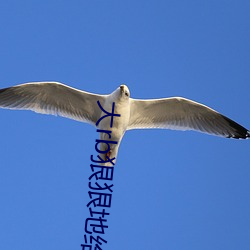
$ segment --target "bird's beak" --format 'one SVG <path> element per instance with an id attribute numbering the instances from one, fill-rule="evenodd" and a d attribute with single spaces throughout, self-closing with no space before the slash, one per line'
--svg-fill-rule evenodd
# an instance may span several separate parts
<path id="1" fill-rule="evenodd" d="M 121 92 L 124 92 L 124 85 L 120 85 Z"/>

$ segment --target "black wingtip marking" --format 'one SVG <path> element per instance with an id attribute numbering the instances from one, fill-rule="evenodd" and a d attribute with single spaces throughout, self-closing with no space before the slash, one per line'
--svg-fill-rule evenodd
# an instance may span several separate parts
<path id="1" fill-rule="evenodd" d="M 245 128 L 239 124 L 232 120 L 224 116 L 222 117 L 229 123 L 230 127 L 234 129 L 234 133 L 233 134 L 228 136 L 228 138 L 241 139 L 246 139 L 250 137 L 250 131 Z"/>
<path id="2" fill-rule="evenodd" d="M 9 89 L 7 88 L 2 88 L 4 89 L 0 89 L 0 94 L 6 91 L 7 90 Z"/>
<path id="3" fill-rule="evenodd" d="M 250 131 L 247 131 L 247 133 L 246 137 L 249 138 L 250 138 Z"/>

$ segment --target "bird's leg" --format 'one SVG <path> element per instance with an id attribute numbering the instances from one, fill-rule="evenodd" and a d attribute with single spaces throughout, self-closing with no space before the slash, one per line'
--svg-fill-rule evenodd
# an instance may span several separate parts
<path id="1" fill-rule="evenodd" d="M 107 161 L 108 160 L 107 157 L 109 157 L 110 159 L 111 154 L 111 150 L 110 150 L 106 153 L 105 157 Z"/>

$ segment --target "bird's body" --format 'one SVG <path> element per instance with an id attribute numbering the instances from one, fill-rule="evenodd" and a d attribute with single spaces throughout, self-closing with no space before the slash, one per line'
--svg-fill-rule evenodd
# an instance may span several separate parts
<path id="1" fill-rule="evenodd" d="M 110 144 L 111 149 L 108 155 L 110 159 L 115 158 L 117 157 L 119 145 L 126 131 L 129 122 L 130 114 L 130 102 L 129 98 L 123 98 L 120 94 L 120 90 L 118 89 L 109 95 L 108 95 L 104 103 L 103 108 L 106 112 L 112 113 L 112 105 L 113 101 L 115 103 L 114 108 L 114 114 L 123 114 L 119 117 L 115 117 L 113 120 L 112 129 L 110 126 L 110 118 L 106 118 L 102 119 L 98 125 L 98 128 L 102 130 L 112 131 L 112 133 L 111 134 L 105 133 L 100 133 L 100 139 L 105 140 L 114 141 L 118 143 L 116 144 Z M 101 143 L 101 147 L 100 150 L 102 151 L 106 150 L 107 146 L 105 143 Z M 106 115 L 106 113 L 102 112 L 100 116 L 100 118 Z M 115 159 L 113 162 L 115 163 Z M 107 164 L 105 165 L 109 165 L 111 164 Z"/>
<path id="2" fill-rule="evenodd" d="M 134 99 L 130 98 L 130 93 L 127 85 L 122 85 L 109 95 L 100 95 L 78 90 L 57 82 L 39 82 L 35 83 L 27 83 L 4 89 L 0 89 L 0 108 L 32 110 L 39 113 L 58 115 L 84 122 L 90 123 L 94 125 L 98 123 L 97 127 L 102 130 L 111 130 L 112 134 L 104 133 L 100 133 L 100 140 L 117 141 L 117 144 L 110 144 L 110 151 L 106 153 L 104 158 L 117 158 L 118 150 L 121 141 L 126 131 L 133 129 L 142 129 L 155 128 L 181 130 L 194 130 L 206 133 L 229 138 L 244 139 L 250 137 L 250 132 L 245 128 L 214 110 L 204 105 L 181 97 L 177 97 L 147 100 Z M 106 118 L 102 119 L 98 122 L 100 118 L 107 114 L 98 106 L 98 100 L 102 108 L 107 112 L 112 112 L 112 104 L 115 103 L 114 114 L 120 114 L 120 117 L 114 117 L 112 129 L 110 126 L 110 119 Z M 101 151 L 108 149 L 106 143 L 101 143 Z M 103 165 L 109 166 L 112 164 L 108 163 Z"/>

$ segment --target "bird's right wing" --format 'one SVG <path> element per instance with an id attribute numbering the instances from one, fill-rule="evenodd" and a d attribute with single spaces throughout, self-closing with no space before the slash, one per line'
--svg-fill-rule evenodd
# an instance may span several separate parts
<path id="1" fill-rule="evenodd" d="M 130 121 L 127 130 L 134 129 L 161 128 L 179 130 L 194 130 L 206 133 L 225 137 L 242 138 L 244 139 L 250 136 L 250 132 L 245 128 L 214 110 L 202 104 L 180 97 L 175 97 L 169 98 L 147 100 L 131 99 Z"/>
<path id="2" fill-rule="evenodd" d="M 101 111 L 96 101 L 99 101 L 102 106 L 107 96 L 94 94 L 75 89 L 57 82 L 33 82 L 19 85 L 3 89 L 0 89 L 0 107 L 8 109 L 29 110 L 44 114 L 58 115 L 80 121 L 95 124 L 100 117 Z"/>

